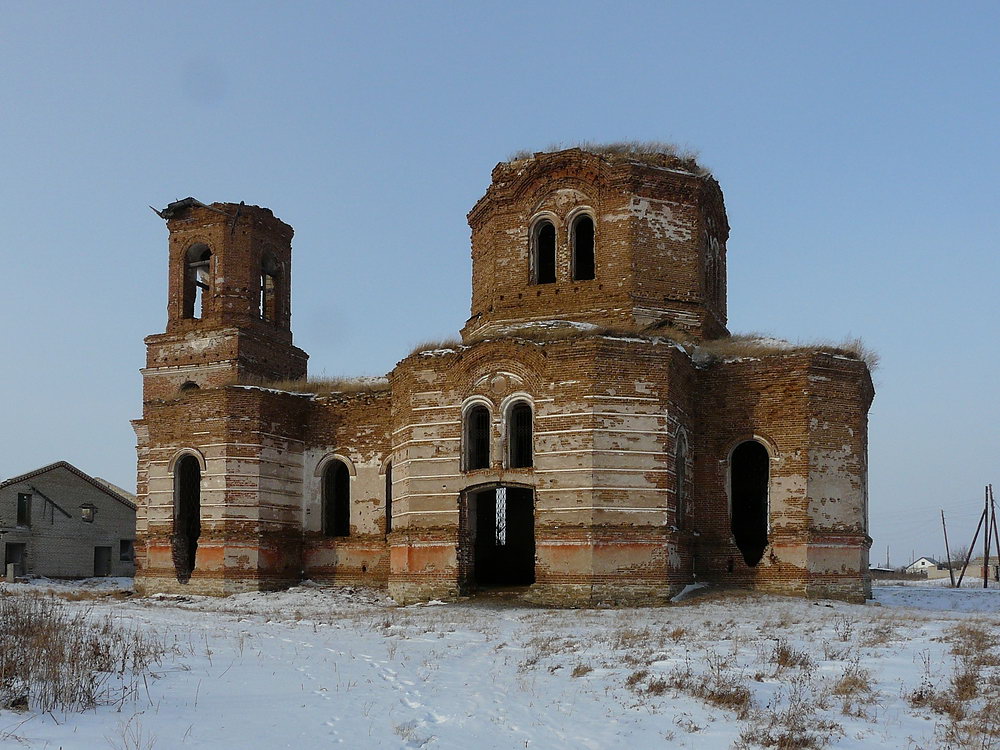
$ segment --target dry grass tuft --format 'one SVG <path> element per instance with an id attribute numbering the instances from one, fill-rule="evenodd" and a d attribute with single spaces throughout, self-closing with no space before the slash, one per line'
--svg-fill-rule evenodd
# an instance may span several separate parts
<path id="1" fill-rule="evenodd" d="M 581 677 L 593 671 L 593 667 L 587 664 L 579 663 L 572 669 L 571 676 L 575 678 Z"/>
<path id="2" fill-rule="evenodd" d="M 428 340 L 420 342 L 413 347 L 409 354 L 412 355 L 437 350 L 457 350 L 461 348 L 463 344 L 458 338 L 450 337 L 449 338 L 437 340 Z"/>
<path id="3" fill-rule="evenodd" d="M 99 615 L 91 610 L 67 607 L 59 599 L 31 594 L 0 596 L 0 707 L 53 711 L 81 711 L 103 704 L 121 703 L 136 697 L 152 665 L 158 663 L 167 652 L 165 645 L 138 630 L 125 627 L 110 614 Z"/>
<path id="4" fill-rule="evenodd" d="M 840 342 L 824 341 L 791 343 L 754 333 L 734 335 L 718 339 L 702 341 L 695 345 L 693 355 L 697 359 L 709 362 L 743 358 L 752 358 L 768 356 L 803 354 L 821 352 L 864 361 L 870 371 L 876 371 L 880 357 L 859 338 L 851 338 Z"/>

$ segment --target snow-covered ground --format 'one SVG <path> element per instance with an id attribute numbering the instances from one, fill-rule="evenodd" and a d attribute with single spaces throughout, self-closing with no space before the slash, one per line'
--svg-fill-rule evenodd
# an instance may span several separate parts
<path id="1" fill-rule="evenodd" d="M 522 606 L 496 599 L 396 607 L 379 591 L 301 586 L 285 592 L 234 596 L 229 598 L 104 596 L 129 585 L 127 580 L 68 584 L 46 581 L 2 587 L 10 595 L 47 590 L 68 597 L 64 606 L 115 612 L 125 622 L 153 632 L 173 645 L 169 657 L 153 671 L 137 700 L 69 715 L 0 710 L 0 748 L 294 748 L 298 750 L 336 745 L 351 748 L 706 748 L 757 747 L 797 738 L 789 747 L 883 748 L 1000 747 L 1000 730 L 995 720 L 989 735 L 971 736 L 985 705 L 995 706 L 1000 689 L 1000 651 L 995 644 L 1000 622 L 1000 590 L 952 590 L 935 586 L 878 586 L 875 603 L 854 605 L 732 592 L 701 591 L 675 605 L 654 608 L 554 610 Z M 974 669 L 977 694 L 959 693 L 956 687 Z"/>

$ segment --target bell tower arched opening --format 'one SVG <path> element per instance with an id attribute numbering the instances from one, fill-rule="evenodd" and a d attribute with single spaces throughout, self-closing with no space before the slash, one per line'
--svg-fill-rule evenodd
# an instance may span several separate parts
<path id="1" fill-rule="evenodd" d="M 177 462 L 174 475 L 174 532 L 172 538 L 172 555 L 175 572 L 178 582 L 187 584 L 196 566 L 196 557 L 201 528 L 201 467 L 197 457 L 193 455 L 185 455 Z"/>

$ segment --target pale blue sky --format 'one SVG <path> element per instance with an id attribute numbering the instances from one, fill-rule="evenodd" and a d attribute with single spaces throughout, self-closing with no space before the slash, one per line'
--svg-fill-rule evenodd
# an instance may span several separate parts
<path id="1" fill-rule="evenodd" d="M 184 197 L 265 205 L 294 227 L 293 330 L 314 375 L 384 374 L 420 340 L 453 335 L 468 317 L 470 268 L 466 214 L 488 185 L 491 167 L 514 151 L 582 140 L 665 139 L 695 148 L 723 185 L 732 229 L 729 245 L 730 328 L 806 340 L 861 336 L 883 355 L 871 417 L 871 511 L 874 559 L 941 553 L 938 508 L 953 508 L 953 543 L 971 536 L 984 482 L 999 482 L 1000 412 L 997 393 L 1000 265 L 997 258 L 1000 106 L 1000 5 L 994 2 L 594 3 L 20 3 L 0 1 L 0 224 L 2 336 L 0 478 L 61 459 L 134 489 L 134 438 L 128 420 L 139 416 L 143 336 L 164 330 L 167 231 L 149 208 Z"/>

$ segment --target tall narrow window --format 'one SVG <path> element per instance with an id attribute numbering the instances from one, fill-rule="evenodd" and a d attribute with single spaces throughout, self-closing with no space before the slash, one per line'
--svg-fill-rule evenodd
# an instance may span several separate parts
<path id="1" fill-rule="evenodd" d="M 187 318 L 200 319 L 203 315 L 204 299 L 209 289 L 210 278 L 211 252 L 205 244 L 195 244 L 187 251 L 185 261 L 185 270 L 183 286 L 183 317 Z"/>
<path id="2" fill-rule="evenodd" d="M 388 536 L 392 529 L 392 464 L 390 461 L 386 466 L 385 493 L 385 532 Z"/>
<path id="3" fill-rule="evenodd" d="M 687 458 L 688 451 L 687 440 L 683 432 L 678 431 L 675 448 L 676 503 L 676 527 L 683 529 L 686 525 L 686 518 L 688 511 L 688 504 L 687 499 L 688 493 Z"/>
<path id="4" fill-rule="evenodd" d="M 588 215 L 577 216 L 572 225 L 572 264 L 574 280 L 591 280 L 595 278 L 594 225 L 593 219 Z"/>
<path id="5" fill-rule="evenodd" d="M 533 466 L 532 423 L 532 413 L 531 406 L 523 401 L 519 401 L 509 408 L 507 429 L 508 435 L 508 467 L 513 468 L 527 468 Z"/>
<path id="6" fill-rule="evenodd" d="M 475 405 L 466 412 L 465 423 L 465 467 L 466 471 L 489 468 L 490 463 L 490 411 L 483 405 Z"/>
<path id="7" fill-rule="evenodd" d="M 333 537 L 346 537 L 350 535 L 350 475 L 346 464 L 338 459 L 329 462 L 324 472 L 323 489 L 323 531 L 326 536 Z"/>
<path id="8" fill-rule="evenodd" d="M 187 583 L 196 565 L 197 548 L 201 530 L 200 517 L 200 508 L 201 468 L 198 459 L 192 455 L 186 455 L 178 461 L 175 469 L 174 508 L 174 533 L 171 540 L 173 560 L 177 579 L 182 583 Z"/>
<path id="9" fill-rule="evenodd" d="M 17 515 L 16 526 L 31 526 L 31 501 L 32 495 L 29 493 L 18 493 L 17 498 Z"/>
<path id="10" fill-rule="evenodd" d="M 768 544 L 768 514 L 769 456 L 765 446 L 754 440 L 748 440 L 735 448 L 732 454 L 730 468 L 731 502 L 731 527 L 734 539 L 748 566 L 753 567 L 759 563 Z"/>
<path id="11" fill-rule="evenodd" d="M 534 283 L 539 284 L 555 283 L 556 279 L 556 233 L 553 224 L 548 221 L 542 221 L 535 226 L 533 234 L 534 258 Z"/>
<path id="12" fill-rule="evenodd" d="M 261 260 L 260 291 L 259 307 L 261 319 L 272 322 L 278 322 L 280 309 L 279 300 L 279 286 L 280 266 L 271 252 L 265 252 Z"/>

